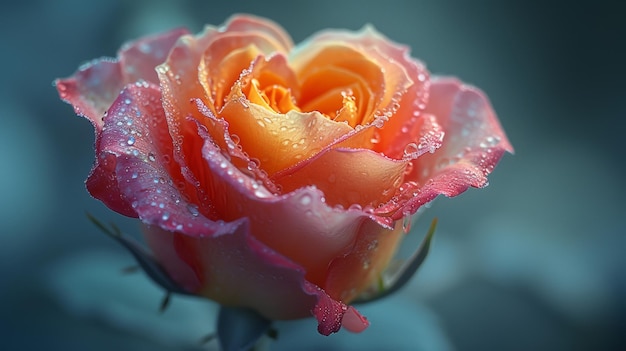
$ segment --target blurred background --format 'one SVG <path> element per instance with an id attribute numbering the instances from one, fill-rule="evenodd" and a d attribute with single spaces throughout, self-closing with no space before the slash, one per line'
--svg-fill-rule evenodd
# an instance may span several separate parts
<path id="1" fill-rule="evenodd" d="M 221 1 L 127 1 L 31 0 L 4 2 L 0 5 L 0 61 L 3 71 L 0 86 L 0 221 L 0 341 L 4 350 L 198 350 L 215 348 L 215 341 L 200 346 L 199 341 L 214 330 L 215 304 L 195 299 L 174 297 L 170 309 L 159 316 L 158 306 L 164 293 L 139 273 L 130 275 L 121 272 L 134 261 L 123 248 L 98 231 L 85 217 L 87 211 L 105 222 L 115 222 L 129 235 L 137 235 L 137 223 L 111 212 L 87 194 L 83 184 L 93 161 L 93 131 L 89 122 L 74 115 L 72 108 L 59 100 L 51 81 L 71 75 L 81 63 L 102 56 L 113 56 L 124 41 L 182 25 L 199 32 L 205 23 L 220 24 L 233 13 L 246 12 L 270 18 L 283 25 L 298 43 L 324 27 L 358 29 L 368 22 L 394 41 L 411 45 L 413 56 L 422 59 L 433 73 L 456 76 L 486 91 L 517 153 L 505 156 L 490 178 L 490 186 L 480 191 L 473 189 L 455 199 L 440 198 L 422 216 L 407 239 L 419 242 L 432 218 L 439 217 L 439 228 L 428 260 L 409 286 L 393 297 L 359 308 L 373 324 L 359 336 L 344 331 L 327 338 L 317 335 L 314 320 L 278 324 L 279 338 L 271 350 L 626 350 L 626 246 L 624 162 L 626 50 L 626 9 L 607 0 L 557 6 L 519 1 L 473 4 L 449 1 Z"/>

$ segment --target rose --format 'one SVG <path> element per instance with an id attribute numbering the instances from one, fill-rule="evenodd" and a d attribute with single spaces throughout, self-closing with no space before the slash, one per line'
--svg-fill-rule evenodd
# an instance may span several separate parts
<path id="1" fill-rule="evenodd" d="M 275 23 L 249 16 L 234 16 L 221 28 L 209 27 L 195 37 L 180 29 L 132 42 L 122 48 L 116 60 L 100 59 L 81 67 L 74 76 L 55 82 L 61 97 L 95 125 L 97 159 L 87 181 L 88 191 L 118 213 L 139 218 L 145 226 L 146 241 L 160 264 L 183 289 L 227 305 L 248 307 L 271 319 L 294 319 L 312 314 L 318 319 L 320 332 L 327 335 L 343 326 L 355 331 L 365 329 L 367 322 L 349 303 L 378 281 L 391 259 L 402 236 L 402 221 L 440 194 L 454 197 L 470 187 L 485 187 L 486 179 L 505 151 L 513 151 L 485 95 L 453 78 L 430 77 L 423 64 L 409 56 L 408 49 L 390 41 L 369 26 L 359 32 L 335 31 L 323 32 L 294 48 L 289 36 Z"/>

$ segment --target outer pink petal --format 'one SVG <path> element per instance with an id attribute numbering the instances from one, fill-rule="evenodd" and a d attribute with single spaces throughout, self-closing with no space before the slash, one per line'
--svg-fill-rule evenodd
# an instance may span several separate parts
<path id="1" fill-rule="evenodd" d="M 459 194 L 471 187 L 483 187 L 487 185 L 487 176 L 492 170 L 506 151 L 514 152 L 486 96 L 476 88 L 466 85 L 454 78 L 437 78 L 432 81 L 429 103 L 424 113 L 437 116 L 437 120 L 446 133 L 443 146 L 433 153 L 425 154 L 416 160 L 411 173 L 406 176 L 407 183 L 402 186 L 404 192 L 377 211 L 393 213 L 392 219 L 398 219 L 407 213 L 413 213 L 421 206 L 441 194 L 451 197 Z"/>
<path id="2" fill-rule="evenodd" d="M 270 319 L 293 319 L 305 317 L 313 314 L 318 320 L 320 333 L 328 335 L 339 330 L 345 318 L 348 330 L 361 331 L 367 327 L 367 321 L 353 308 L 333 299 L 321 289 L 304 279 L 304 269 L 285 258 L 260 242 L 250 235 L 248 223 L 244 221 L 238 221 L 232 232 L 212 235 L 194 237 L 179 233 L 174 233 L 155 227 L 148 227 L 145 233 L 149 244 L 170 275 L 184 285 L 192 287 L 197 284 L 195 291 L 200 294 L 226 305 L 248 307 L 253 309 Z"/>
<path id="3" fill-rule="evenodd" d="M 178 192 L 183 193 L 188 200 L 198 202 L 194 189 L 183 182 L 180 168 L 173 158 L 173 142 L 167 130 L 164 112 L 160 104 L 160 92 L 158 87 L 144 82 L 127 86 L 109 110 L 102 129 L 96 140 L 96 162 L 87 182 L 88 189 L 92 195 L 102 201 L 113 210 L 129 216 L 137 217 L 132 201 L 125 193 L 126 184 L 119 177 L 129 177 L 129 182 L 143 181 L 157 187 L 165 188 L 171 186 Z M 160 175 L 156 177 L 146 176 L 146 167 L 158 169 Z M 165 206 L 163 202 L 150 199 L 157 206 Z M 200 208 L 200 210 L 208 213 L 210 209 Z"/>
<path id="4" fill-rule="evenodd" d="M 163 62 L 177 38 L 186 33 L 186 29 L 178 29 L 162 34 L 143 38 L 125 45 L 118 54 L 118 59 L 104 58 L 93 61 L 80 67 L 78 71 L 71 77 L 54 81 L 61 98 L 65 101 L 73 105 L 76 113 L 89 119 L 93 124 L 98 134 L 103 126 L 102 116 L 117 97 L 123 87 L 140 79 L 155 83 L 158 82 L 154 70 L 155 66 Z"/>
<path id="5" fill-rule="evenodd" d="M 159 81 L 155 69 L 156 66 L 164 62 L 168 55 L 171 49 L 180 37 L 190 33 L 186 28 L 179 28 L 159 35 L 146 37 L 130 43 L 123 45 L 118 55 L 124 76 L 124 82 L 129 83 L 140 80 L 144 80 L 151 83 L 158 83 Z"/>
<path id="6" fill-rule="evenodd" d="M 358 333 L 364 330 L 369 326 L 369 322 L 352 306 L 348 306 L 341 302 L 333 299 L 327 294 L 323 292 L 320 288 L 312 284 L 305 284 L 305 290 L 318 295 L 318 301 L 312 311 L 313 315 L 318 319 L 318 330 L 321 334 L 326 335 L 336 332 L 340 329 L 342 325 L 352 332 Z"/>

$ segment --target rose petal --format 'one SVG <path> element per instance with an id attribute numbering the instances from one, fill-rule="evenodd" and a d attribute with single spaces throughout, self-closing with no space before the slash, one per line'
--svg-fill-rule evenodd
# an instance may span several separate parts
<path id="1" fill-rule="evenodd" d="M 305 268 L 307 280 L 317 284 L 323 283 L 326 275 L 326 268 L 332 259 L 351 246 L 357 234 L 360 221 L 367 217 L 360 211 L 349 211 L 335 210 L 325 205 L 322 193 L 317 189 L 309 187 L 280 196 L 274 196 L 255 180 L 233 167 L 205 133 L 200 132 L 206 140 L 203 150 L 204 159 L 207 164 L 207 176 L 204 180 L 203 187 L 211 195 L 210 204 L 220 212 L 220 218 L 228 221 L 243 217 L 250 217 L 252 229 L 256 238 Z M 281 223 L 277 228 L 276 223 Z"/>
<path id="2" fill-rule="evenodd" d="M 428 93 L 430 86 L 429 74 L 424 65 L 410 57 L 407 49 L 403 54 L 402 63 L 406 70 L 408 75 L 412 78 L 413 83 L 397 102 L 398 107 L 388 119 L 385 119 L 384 125 L 379 129 L 379 142 L 374 145 L 373 149 L 384 153 L 389 157 L 396 159 L 405 158 L 404 151 L 406 146 L 412 143 L 420 144 L 420 138 L 426 135 L 428 131 L 424 130 L 423 126 L 427 123 L 436 124 L 436 120 L 432 120 L 424 121 L 424 116 L 422 112 L 426 105 L 428 98 Z M 443 133 L 435 136 L 436 139 L 443 138 Z"/>
<path id="3" fill-rule="evenodd" d="M 284 191 L 291 191 L 312 184 L 323 192 L 327 202 L 332 206 L 339 205 L 346 207 L 356 204 L 362 207 L 374 207 L 390 199 L 394 194 L 397 187 L 401 184 L 403 175 L 407 162 L 393 160 L 371 150 L 359 149 L 335 148 L 319 154 L 311 159 L 276 175 L 274 179 L 276 183 L 281 185 Z"/>
<path id="4" fill-rule="evenodd" d="M 324 202 L 322 193 L 313 187 L 303 188 L 282 196 L 274 196 L 254 179 L 243 173 L 233 166 L 201 128 L 199 132 L 206 141 L 202 151 L 207 165 L 202 182 L 202 188 L 208 197 L 203 204 L 217 212 L 217 217 L 226 221 L 231 221 L 244 217 L 249 217 L 256 238 L 300 265 L 306 270 L 306 279 L 316 284 L 323 284 L 326 279 L 327 267 L 333 259 L 344 254 L 352 246 L 360 229 L 362 221 L 370 221 L 369 217 L 360 210 L 341 210 L 328 207 Z M 166 216 L 174 223 L 155 221 L 171 228 L 182 227 L 190 235 L 194 235 L 195 229 L 184 227 L 181 219 L 176 219 L 173 211 L 169 211 Z M 148 203 L 165 203 L 165 209 L 169 208 L 171 200 L 149 198 Z M 129 189 L 127 197 L 142 192 L 137 189 Z M 168 196 L 180 201 L 175 193 Z M 381 225 L 378 230 L 385 230 Z M 276 222 L 281 224 L 277 229 Z"/>
<path id="5" fill-rule="evenodd" d="M 312 310 L 313 315 L 318 319 L 318 332 L 321 334 L 326 336 L 338 331 L 341 327 L 343 318 L 348 310 L 347 306 L 341 302 L 331 298 L 320 288 L 311 284 L 305 285 L 305 287 L 310 293 L 317 293 L 319 297 L 320 297 L 316 305 Z"/>
<path id="6" fill-rule="evenodd" d="M 123 76 L 119 63 L 112 59 L 105 59 L 94 60 L 80 67 L 78 71 L 70 78 L 56 80 L 55 84 L 62 100 L 72 105 L 76 114 L 85 117 L 90 120 L 94 127 L 96 135 L 101 131 L 103 124 L 102 117 L 104 113 L 115 99 L 124 85 Z"/>
<path id="7" fill-rule="evenodd" d="M 261 243 L 250 235 L 249 226 L 245 220 L 240 220 L 232 232 L 225 232 L 218 235 L 193 236 L 165 231 L 157 227 L 148 227 L 145 232 L 149 245 L 154 251 L 157 258 L 166 257 L 177 261 L 163 260 L 166 269 L 174 278 L 178 275 L 177 267 L 184 264 L 195 273 L 200 284 L 195 292 L 228 306 L 251 307 L 269 319 L 294 319 L 308 316 L 316 300 L 303 290 L 304 278 L 304 270 Z"/>
<path id="8" fill-rule="evenodd" d="M 432 200 L 440 194 L 452 197 L 464 192 L 469 187 L 484 187 L 487 183 L 487 176 L 492 170 L 506 151 L 513 153 L 513 149 L 499 123 L 485 95 L 476 88 L 468 86 L 453 78 L 437 78 L 432 81 L 429 104 L 424 112 L 437 117 L 437 121 L 446 132 L 443 146 L 433 153 L 424 154 L 414 161 L 412 172 L 404 179 L 411 183 L 399 197 L 379 209 L 382 212 L 387 211 L 394 212 L 392 219 L 399 219 L 406 213 L 413 213 L 422 205 Z"/>
<path id="9" fill-rule="evenodd" d="M 330 296 L 338 296 L 343 302 L 349 302 L 355 299 L 362 292 L 373 285 L 377 286 L 383 272 L 393 257 L 402 238 L 403 230 L 401 221 L 396 222 L 394 230 L 383 230 L 377 222 L 369 221 L 363 223 L 354 245 L 347 254 L 336 258 L 329 267 L 329 271 L 324 288 Z"/>
<path id="10" fill-rule="evenodd" d="M 231 88 L 245 69 L 247 69 L 255 58 L 260 54 L 269 55 L 275 53 L 285 53 L 274 38 L 254 32 L 227 32 L 229 33 L 218 34 L 215 38 L 205 50 L 199 68 L 200 80 L 204 87 L 208 95 L 212 97 L 216 110 L 219 110 L 224 103 L 224 99 L 229 93 Z M 232 55 L 239 51 L 246 53 L 237 59 Z M 247 56 L 248 60 L 244 60 Z"/>
<path id="11" fill-rule="evenodd" d="M 253 32 L 262 32 L 280 43 L 282 51 L 289 52 L 293 46 L 293 42 L 289 34 L 285 32 L 281 26 L 265 18 L 248 15 L 235 15 L 226 20 L 227 24 L 223 30 L 224 31 Z"/>
<path id="12" fill-rule="evenodd" d="M 270 175 L 289 167 L 300 161 L 305 160 L 353 130 L 346 123 L 338 123 L 328 119 L 319 113 L 303 113 L 293 110 L 283 114 L 278 113 L 260 105 L 250 102 L 243 92 L 247 89 L 251 90 L 251 80 L 254 78 L 264 85 L 278 84 L 289 86 L 295 84 L 296 80 L 283 55 L 275 55 L 267 59 L 260 57 L 255 60 L 246 74 L 243 74 L 232 90 L 227 102 L 219 115 L 228 121 L 230 134 L 237 136 L 244 151 L 251 157 L 259 161 L 262 169 Z M 297 89 L 294 94 L 298 94 Z"/>
<path id="13" fill-rule="evenodd" d="M 151 83 L 158 83 L 159 81 L 155 69 L 156 66 L 164 62 L 173 46 L 181 36 L 189 34 L 188 29 L 180 28 L 155 36 L 149 36 L 124 45 L 121 49 L 118 55 L 124 76 L 124 82 L 131 83 L 140 80 L 144 80 Z"/>
<path id="14" fill-rule="evenodd" d="M 304 48 L 298 52 L 303 54 L 294 56 L 291 62 L 297 74 L 302 86 L 302 95 L 299 104 L 307 112 L 314 108 L 327 114 L 336 112 L 327 108 L 320 109 L 316 100 L 327 92 L 337 89 L 346 89 L 345 93 L 349 94 L 348 88 L 352 85 L 359 86 L 352 92 L 361 92 L 355 95 L 360 114 L 363 120 L 373 115 L 374 110 L 383 99 L 386 86 L 385 75 L 382 70 L 381 66 L 350 46 L 322 43 L 315 46 Z M 337 94 L 337 98 L 341 99 L 341 94 Z M 333 110 L 339 110 L 340 104 Z M 370 122 L 366 119 L 363 124 Z"/>
<path id="15" fill-rule="evenodd" d="M 195 272 L 197 280 L 200 284 L 198 293 L 228 306 L 250 307 L 269 319 L 292 319 L 305 317 L 312 313 L 318 320 L 320 333 L 328 335 L 339 330 L 343 321 L 349 330 L 360 331 L 367 327 L 367 322 L 355 309 L 333 299 L 320 288 L 304 279 L 304 270 L 252 237 L 246 221 L 239 221 L 233 232 L 218 235 L 193 237 L 179 233 L 174 233 L 155 227 L 146 228 L 146 237 L 157 258 L 167 258 L 163 263 L 172 276 L 177 277 L 181 266 L 187 266 L 186 271 Z"/>
<path id="16" fill-rule="evenodd" d="M 260 168 L 258 159 L 251 158 L 239 145 L 239 136 L 231 132 L 227 121 L 221 118 L 217 118 L 202 102 L 199 98 L 195 100 L 198 110 L 206 117 L 203 127 L 209 126 L 214 135 L 222 136 L 217 140 L 210 136 L 211 142 L 218 146 L 219 151 L 225 156 L 224 161 L 235 167 L 238 171 L 243 173 L 265 187 L 270 193 L 275 194 L 279 192 L 278 188 L 269 178 L 266 172 Z M 204 174 L 205 165 L 201 156 L 197 161 L 200 166 L 200 174 Z M 198 188 L 204 188 L 203 177 L 199 177 L 196 186 Z M 204 141 L 203 137 L 198 134 L 199 139 Z M 203 130 L 201 135 L 205 135 L 207 131 Z M 194 126 L 198 129 L 198 124 Z M 193 123 L 188 124 L 193 125 Z"/>
<path id="17" fill-rule="evenodd" d="M 186 33 L 186 29 L 177 29 L 159 35 L 149 36 L 127 44 L 118 52 L 118 60 L 107 58 L 95 60 L 80 67 L 78 71 L 70 78 L 56 80 L 55 84 L 60 95 L 63 100 L 73 105 L 76 113 L 87 118 L 93 123 L 97 133 L 99 133 L 103 125 L 101 118 L 104 113 L 111 105 L 125 85 L 141 79 L 154 83 L 158 82 L 154 69 L 156 65 L 161 64 L 177 38 Z"/>
<path id="18" fill-rule="evenodd" d="M 352 306 L 348 306 L 348 309 L 344 315 L 342 321 L 342 326 L 354 333 L 359 333 L 365 330 L 369 325 L 369 321 L 363 316 Z"/>
<path id="19" fill-rule="evenodd" d="M 274 38 L 273 35 L 281 36 L 282 32 L 271 29 L 276 25 L 270 22 L 257 19 L 238 16 L 231 18 L 231 22 L 225 24 L 226 32 L 220 31 L 212 27 L 208 27 L 198 37 L 186 36 L 182 37 L 172 50 L 166 62 L 157 68 L 163 94 L 163 104 L 166 112 L 170 134 L 175 137 L 175 159 L 183 166 L 183 173 L 188 184 L 196 185 L 203 177 L 203 168 L 202 159 L 198 151 L 202 142 L 197 133 L 197 125 L 185 122 L 190 117 L 203 124 L 215 142 L 225 150 L 229 150 L 229 146 L 233 144 L 228 133 L 224 133 L 224 127 L 212 120 L 208 120 L 204 117 L 209 114 L 216 116 L 216 111 L 206 70 L 206 62 L 205 52 L 211 53 L 211 44 L 215 50 L 219 49 L 220 38 L 235 36 L 244 47 L 250 43 L 254 42 L 253 37 L 270 44 L 260 46 L 264 48 L 274 45 L 281 48 L 285 38 Z M 250 161 L 247 156 L 239 158 L 244 161 L 236 164 L 238 168 L 245 169 Z M 231 24 L 240 31 L 231 31 Z M 206 108 L 199 109 L 199 104 Z M 196 187 L 202 192 L 201 187 Z M 199 197 L 205 197 L 204 193 Z M 270 187 L 269 182 L 265 184 Z"/>
<path id="20" fill-rule="evenodd" d="M 131 207 L 131 201 L 125 197 L 120 185 L 120 171 L 130 176 L 132 180 L 145 178 L 144 165 L 161 168 L 159 177 L 144 180 L 157 186 L 167 181 L 185 193 L 189 200 L 197 202 L 194 189 L 185 185 L 179 165 L 173 161 L 173 147 L 172 140 L 167 130 L 164 112 L 160 104 L 160 92 L 157 86 L 144 83 L 131 84 L 124 89 L 108 111 L 102 131 L 96 138 L 96 163 L 87 181 L 87 187 L 91 194 L 102 201 L 110 208 L 125 215 L 136 217 L 136 213 Z M 120 168 L 120 158 L 129 159 L 141 166 L 133 168 Z M 122 163 L 132 162 L 129 160 Z"/>
<path id="21" fill-rule="evenodd" d="M 351 128 L 346 123 L 338 123 L 328 119 L 318 112 L 302 113 L 295 111 L 290 111 L 285 114 L 276 113 L 258 105 L 239 100 L 232 100 L 227 103 L 222 112 L 222 116 L 228 120 L 230 133 L 238 135 L 243 148 L 251 157 L 259 160 L 262 169 L 271 176 L 301 161 L 312 157 L 337 139 L 350 132 Z"/>
<path id="22" fill-rule="evenodd" d="M 181 37 L 171 51 L 165 63 L 157 67 L 157 72 L 161 83 L 162 101 L 166 116 L 168 130 L 173 139 L 174 145 L 174 159 L 181 167 L 187 186 L 195 187 L 197 193 L 203 204 L 208 203 L 204 200 L 207 196 L 202 188 L 197 186 L 199 179 L 203 177 L 203 164 L 201 154 L 202 139 L 198 136 L 196 124 L 187 123 L 188 118 L 208 124 L 203 114 L 198 110 L 196 100 L 202 101 L 203 105 L 212 108 L 210 101 L 198 79 L 198 68 L 203 50 L 217 32 L 215 28 L 207 27 L 198 39 L 190 35 Z M 226 146 L 223 137 L 218 131 L 214 131 L 215 140 Z"/>
<path id="23" fill-rule="evenodd" d="M 384 70 L 384 83 L 374 85 L 374 91 L 383 93 L 374 111 L 370 112 L 374 119 L 367 122 L 381 126 L 393 118 L 398 122 L 375 137 L 376 143 L 380 143 L 374 150 L 384 151 L 389 143 L 394 139 L 394 135 L 386 136 L 390 133 L 394 134 L 399 128 L 401 124 L 411 116 L 418 105 L 422 106 L 428 90 L 427 81 L 427 72 L 423 64 L 411 58 L 407 47 L 393 42 L 378 32 L 371 26 L 365 26 L 362 30 L 355 32 L 336 30 L 319 32 L 299 46 L 300 50 L 295 53 L 293 60 L 296 66 L 301 65 L 317 50 L 340 43 L 340 45 L 350 45 L 355 49 L 363 53 L 366 58 L 371 60 Z M 404 106 L 404 110 L 398 114 L 398 109 Z"/>

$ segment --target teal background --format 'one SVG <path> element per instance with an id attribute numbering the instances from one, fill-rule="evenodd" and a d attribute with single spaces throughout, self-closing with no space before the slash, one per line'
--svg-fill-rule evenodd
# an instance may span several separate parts
<path id="1" fill-rule="evenodd" d="M 213 330 L 214 304 L 194 299 L 174 298 L 171 308 L 162 315 L 156 313 L 163 293 L 140 274 L 126 275 L 119 272 L 134 262 L 124 249 L 99 232 L 85 217 L 86 211 L 105 221 L 118 223 L 128 235 L 138 235 L 137 223 L 111 212 L 87 194 L 83 184 L 93 161 L 93 131 L 89 122 L 75 116 L 70 106 L 61 102 L 51 84 L 54 78 L 70 76 L 81 63 L 102 56 L 114 56 L 121 43 L 146 34 L 185 25 L 197 33 L 205 23 L 220 24 L 233 13 L 244 12 L 271 18 L 284 26 L 298 43 L 322 28 L 358 29 L 368 22 L 394 41 L 411 45 L 413 56 L 423 60 L 434 74 L 454 75 L 486 91 L 517 153 L 505 156 L 490 178 L 490 186 L 480 191 L 473 189 L 455 199 L 440 198 L 423 214 L 406 240 L 418 241 L 434 216 L 440 223 L 429 259 L 408 287 L 392 298 L 359 308 L 373 323 L 361 336 L 342 332 L 327 339 L 316 334 L 314 320 L 278 324 L 280 335 L 272 350 L 606 350 L 626 348 L 626 244 L 624 167 L 626 27 L 623 8 L 606 1 L 555 6 L 524 1 L 466 3 L 447 1 L 190 1 L 125 1 L 33 0 L 0 4 L 0 161 L 0 350 L 199 350 L 198 340 Z M 204 348 L 215 349 L 215 343 L 209 342 Z"/>

